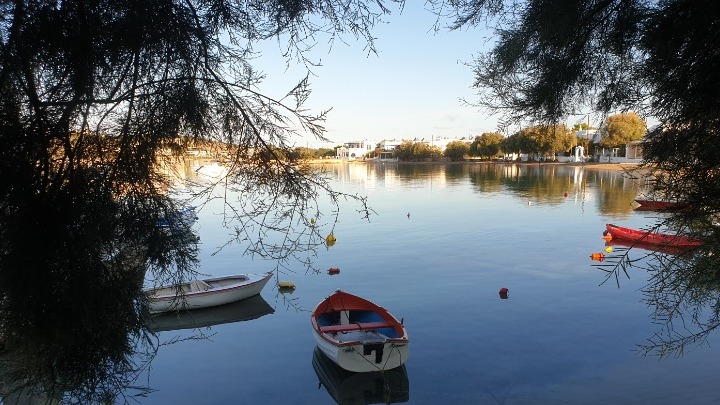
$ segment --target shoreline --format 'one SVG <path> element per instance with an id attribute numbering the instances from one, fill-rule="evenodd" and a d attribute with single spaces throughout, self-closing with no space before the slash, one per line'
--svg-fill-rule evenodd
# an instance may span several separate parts
<path id="1" fill-rule="evenodd" d="M 475 161 L 471 160 L 459 161 L 429 161 L 419 162 L 415 161 L 401 162 L 377 162 L 373 160 L 355 160 L 351 161 L 338 159 L 312 159 L 305 162 L 312 164 L 364 164 L 387 163 L 410 164 L 486 164 L 532 166 L 530 165 L 543 166 L 556 166 L 579 167 L 590 169 L 605 170 L 620 170 L 622 171 L 639 168 L 641 163 L 628 163 L 624 162 L 612 163 L 586 162 L 587 163 L 577 162 L 524 162 L 502 161 Z"/>

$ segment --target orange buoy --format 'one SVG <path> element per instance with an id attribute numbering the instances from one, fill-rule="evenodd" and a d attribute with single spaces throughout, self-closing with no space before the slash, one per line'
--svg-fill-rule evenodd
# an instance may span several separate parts
<path id="1" fill-rule="evenodd" d="M 500 289 L 499 294 L 500 298 L 503 299 L 508 299 L 508 294 L 509 290 L 508 289 L 503 287 L 503 288 Z"/>
<path id="2" fill-rule="evenodd" d="M 605 257 L 604 253 L 592 253 L 590 256 L 591 259 L 597 261 L 602 261 L 606 258 Z"/>
<path id="3" fill-rule="evenodd" d="M 340 269 L 336 267 L 332 267 L 328 269 L 328 274 L 333 275 L 338 274 L 340 273 Z"/>
<path id="4" fill-rule="evenodd" d="M 612 238 L 611 234 L 606 234 L 608 235 L 603 235 L 602 239 L 603 239 L 607 241 L 611 241 L 612 239 Z"/>

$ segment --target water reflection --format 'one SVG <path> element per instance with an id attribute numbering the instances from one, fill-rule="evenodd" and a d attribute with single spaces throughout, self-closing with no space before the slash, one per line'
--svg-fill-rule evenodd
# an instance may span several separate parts
<path id="1" fill-rule="evenodd" d="M 26 383 L 21 374 L 15 371 L 16 367 L 12 361 L 8 361 L 4 356 L 0 356 L 0 403 L 8 405 L 48 405 L 59 404 L 62 398 L 62 392 L 49 392 L 39 387 L 34 387 Z"/>
<path id="2" fill-rule="evenodd" d="M 718 242 L 709 237 L 701 247 L 681 248 L 618 240 L 609 241 L 605 244 L 614 247 L 613 255 L 607 256 L 605 264 L 595 266 L 607 272 L 606 280 L 613 278 L 619 287 L 623 278 L 630 277 L 629 269 L 634 268 L 646 271 L 648 275 L 647 284 L 642 288 L 643 300 L 651 311 L 651 317 L 659 329 L 645 343 L 637 345 L 641 354 L 662 357 L 679 357 L 692 348 L 706 344 L 711 333 L 720 327 L 720 255 Z"/>
<path id="3" fill-rule="evenodd" d="M 620 250 L 616 248 L 618 247 L 624 248 L 626 250 L 631 248 L 634 249 L 644 250 L 653 252 L 664 253 L 672 255 L 679 255 L 687 253 L 695 248 L 689 247 L 680 247 L 669 245 L 647 243 L 647 242 L 632 241 L 620 239 L 613 239 L 615 240 L 605 241 L 605 247 L 613 247 L 616 252 Z"/>
<path id="4" fill-rule="evenodd" d="M 354 373 L 341 368 L 321 352 L 319 348 L 315 347 L 313 354 L 312 364 L 320 383 L 339 405 L 352 405 L 405 403 L 409 401 L 409 381 L 406 369 L 404 365 L 400 367 L 382 372 Z"/>
<path id="5" fill-rule="evenodd" d="M 506 193 L 514 196 L 523 202 L 548 205 L 558 205 L 564 203 L 568 198 L 579 204 L 592 203 L 602 214 L 625 215 L 632 215 L 634 198 L 640 193 L 647 190 L 647 184 L 643 179 L 621 170 L 599 170 L 586 167 L 555 164 L 477 163 L 453 163 L 449 164 L 435 163 L 379 163 L 375 164 L 354 163 L 327 166 L 325 170 L 335 175 L 339 182 L 359 185 L 369 189 L 381 186 L 391 190 L 396 187 L 426 187 L 441 190 L 452 184 L 468 180 L 474 186 L 478 193 Z"/>
<path id="6" fill-rule="evenodd" d="M 219 306 L 183 311 L 175 313 L 172 312 L 153 315 L 148 322 L 148 326 L 151 330 L 156 332 L 187 329 L 195 329 L 224 324 L 251 320 L 256 319 L 274 312 L 274 310 L 261 295 L 256 295 L 240 301 Z"/>
<path id="7" fill-rule="evenodd" d="M 64 274 L 75 286 L 71 293 L 34 294 L 25 301 L 21 310 L 16 304 L 12 307 L 25 314 L 35 314 L 22 323 L 14 312 L 2 311 L 2 345 L 0 355 L 3 382 L 0 395 L 4 404 L 63 403 L 112 403 L 119 398 L 145 394 L 150 389 L 136 386 L 135 380 L 138 372 L 146 367 L 154 352 L 149 335 L 141 325 L 141 315 L 132 286 L 138 280 L 125 280 L 121 274 L 109 275 L 97 270 L 94 274 Z M 47 292 L 52 287 L 47 285 L 47 280 L 38 279 L 35 285 L 39 291 Z M 13 300 L 14 296 L 4 287 L 4 297 L 7 302 Z M 61 283 L 55 282 L 54 287 L 62 289 Z"/>
<path id="8" fill-rule="evenodd" d="M 651 278 L 646 287 L 642 289 L 643 299 L 652 310 L 652 318 L 660 327 L 659 331 L 644 344 L 639 347 L 643 353 L 662 357 L 681 356 L 688 350 L 706 343 L 710 334 L 720 327 L 720 264 L 716 247 L 707 245 L 682 255 L 672 255 L 654 254 L 647 266 Z"/>
<path id="9" fill-rule="evenodd" d="M 333 168 L 340 182 L 352 182 L 365 185 L 379 183 L 390 189 L 406 190 L 416 188 L 433 191 L 442 190 L 454 183 L 463 184 L 465 178 L 482 199 L 499 193 L 512 196 L 522 202 L 548 206 L 559 205 L 570 200 L 576 204 L 591 204 L 600 215 L 612 216 L 616 220 L 637 215 L 634 200 L 637 195 L 648 190 L 649 182 L 640 175 L 619 170 L 604 170 L 579 166 L 523 164 L 415 164 L 390 163 L 386 164 L 362 164 L 338 165 Z M 622 245 L 622 241 L 612 241 L 607 246 L 617 247 L 614 254 L 609 254 L 599 267 L 620 285 L 623 279 L 631 274 L 648 274 L 648 282 L 643 290 L 645 302 L 652 311 L 652 318 L 661 327 L 654 336 L 649 337 L 649 344 L 639 345 L 641 352 L 663 356 L 682 355 L 688 346 L 704 343 L 711 332 L 720 327 L 720 252 L 716 252 L 720 242 L 708 241 L 708 245 L 690 252 L 670 247 L 661 247 L 643 244 Z M 649 219 L 663 221 L 670 217 L 670 213 L 651 213 L 654 218 Z M 629 272 L 628 267 L 643 269 L 648 273 Z M 718 227 L 706 224 L 705 229 Z M 601 235 L 598 230 L 598 244 Z"/>
<path id="10" fill-rule="evenodd" d="M 149 389 L 136 386 L 137 373 L 144 369 L 156 351 L 152 336 L 145 325 L 146 312 L 142 285 L 148 271 L 161 279 L 175 279 L 192 276 L 197 252 L 197 239 L 190 229 L 163 229 L 160 219 L 177 208 L 167 196 L 114 189 L 104 174 L 92 168 L 79 168 L 64 181 L 41 191 L 20 187 L 0 199 L 0 352 L 4 379 L 2 396 L 4 403 L 45 401 L 68 403 L 111 403 L 121 398 L 145 394 Z"/>

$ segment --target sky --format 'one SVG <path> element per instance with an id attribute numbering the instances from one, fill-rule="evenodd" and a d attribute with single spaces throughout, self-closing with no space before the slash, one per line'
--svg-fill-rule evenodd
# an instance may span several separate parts
<path id="1" fill-rule="evenodd" d="M 312 93 L 306 105 L 315 113 L 332 108 L 326 121 L 326 137 L 332 141 L 329 145 L 307 137 L 297 141 L 296 146 L 322 147 L 367 139 L 376 142 L 388 140 L 474 137 L 483 133 L 497 131 L 497 119 L 476 107 L 466 105 L 461 100 L 476 101 L 472 68 L 465 63 L 472 62 L 474 55 L 489 48 L 488 33 L 478 29 L 433 32 L 432 28 L 436 18 L 431 12 L 424 9 L 423 1 L 407 1 L 401 14 L 397 8 L 392 9 L 392 15 L 385 17 L 387 23 L 376 26 L 373 31 L 378 55 L 367 53 L 364 40 L 357 41 L 350 35 L 346 35 L 346 44 L 336 42 L 332 48 L 321 40 L 310 55 L 312 59 L 320 61 L 322 66 L 314 68 L 310 80 Z M 280 97 L 306 75 L 305 67 L 288 68 L 278 56 L 277 42 L 264 44 L 259 48 L 263 53 L 256 66 L 268 76 L 261 88 L 266 92 Z"/>

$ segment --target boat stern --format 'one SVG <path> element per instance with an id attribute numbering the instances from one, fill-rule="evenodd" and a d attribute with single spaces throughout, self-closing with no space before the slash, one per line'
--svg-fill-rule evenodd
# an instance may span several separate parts
<path id="1" fill-rule="evenodd" d="M 338 364 L 344 369 L 355 372 L 368 372 L 381 371 L 393 369 L 402 365 L 406 362 L 409 355 L 409 349 L 408 342 L 393 342 L 364 342 L 361 344 L 350 346 L 340 347 L 340 352 L 338 356 Z"/>

